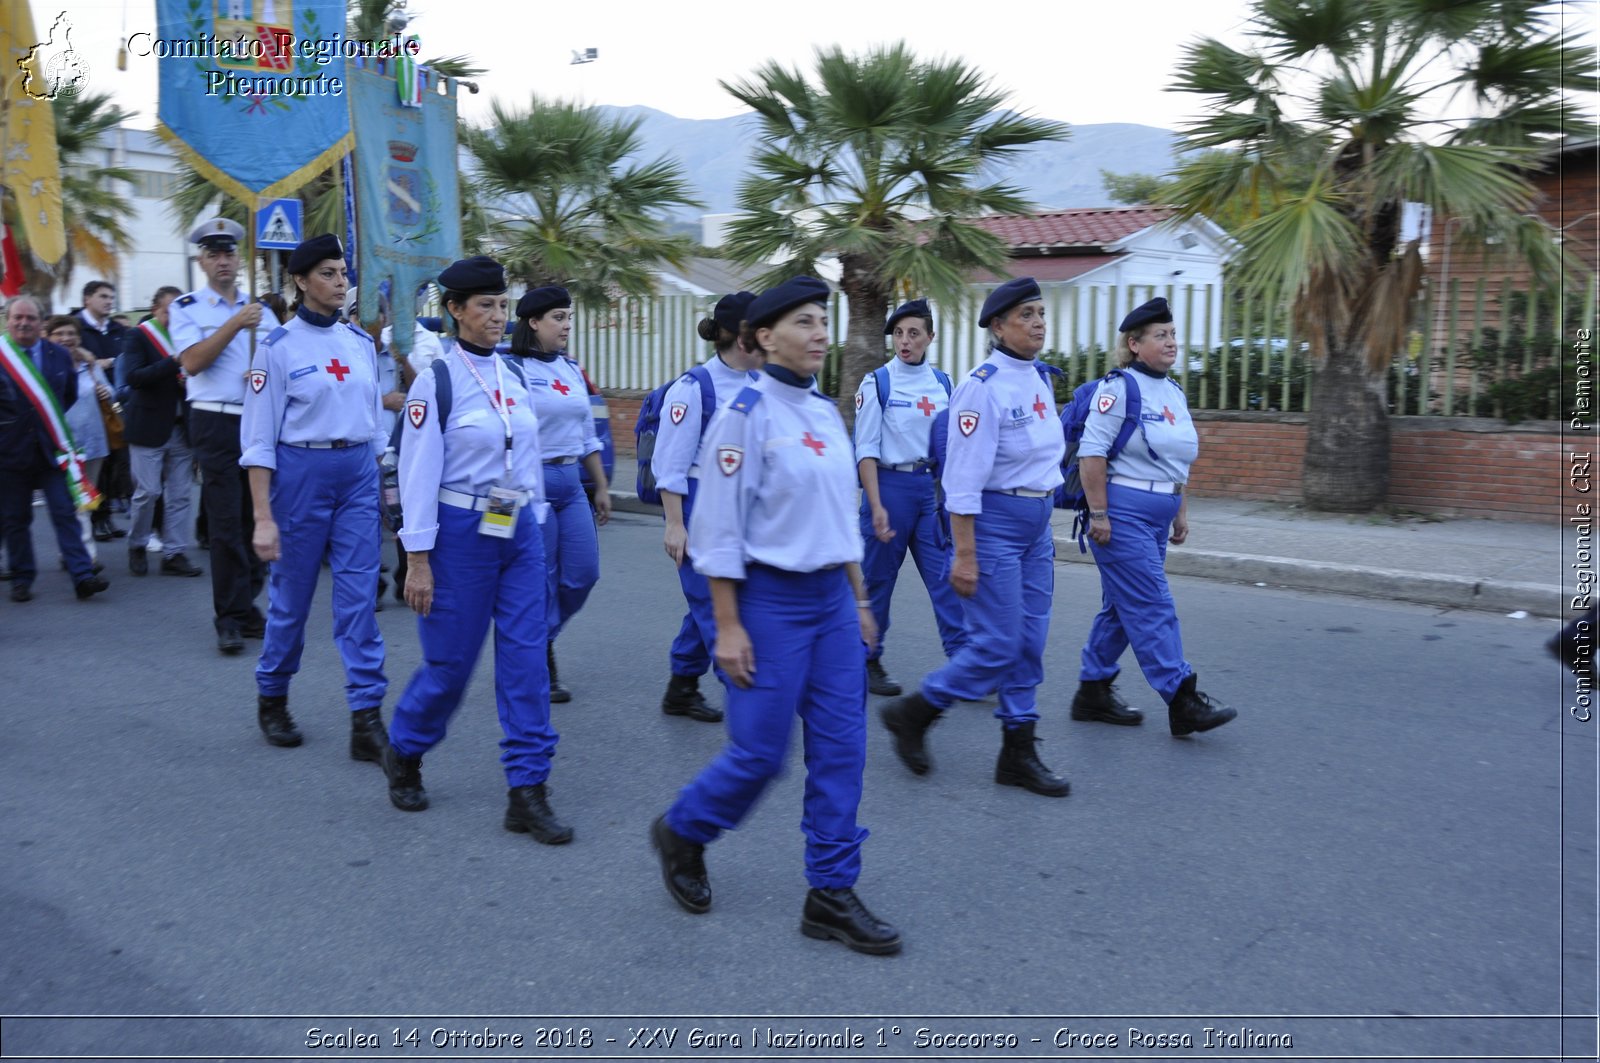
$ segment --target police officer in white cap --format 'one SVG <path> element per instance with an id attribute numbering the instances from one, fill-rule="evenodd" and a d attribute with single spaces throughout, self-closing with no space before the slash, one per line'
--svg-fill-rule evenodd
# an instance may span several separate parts
<path id="1" fill-rule="evenodd" d="M 215 217 L 195 227 L 188 239 L 199 246 L 198 262 L 207 279 L 207 286 L 177 298 L 170 309 L 169 330 L 187 379 L 191 447 L 201 472 L 202 504 L 208 524 L 218 651 L 231 656 L 243 652 L 243 637 L 263 637 L 266 619 L 252 603 L 263 587 L 266 569 L 249 545 L 254 516 L 246 473 L 240 466 L 241 446 L 240 423 L 252 350 L 277 323 L 236 286 L 241 260 L 236 246 L 245 234 L 238 222 Z"/>

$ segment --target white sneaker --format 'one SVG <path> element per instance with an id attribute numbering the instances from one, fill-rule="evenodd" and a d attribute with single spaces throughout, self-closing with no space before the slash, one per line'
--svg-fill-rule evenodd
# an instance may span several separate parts
<path id="1" fill-rule="evenodd" d="M 148 541 L 147 550 L 153 552 L 160 552 L 163 548 L 163 544 L 158 536 L 152 534 Z"/>

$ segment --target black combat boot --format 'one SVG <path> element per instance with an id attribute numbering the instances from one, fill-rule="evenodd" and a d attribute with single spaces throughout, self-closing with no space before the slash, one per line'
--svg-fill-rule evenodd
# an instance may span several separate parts
<path id="1" fill-rule="evenodd" d="M 574 837 L 573 828 L 559 822 L 548 804 L 546 786 L 541 784 L 510 788 L 508 792 L 508 806 L 504 820 L 505 830 L 529 834 L 536 840 L 547 845 L 559 845 L 569 843 Z"/>
<path id="2" fill-rule="evenodd" d="M 547 663 L 550 685 L 550 700 L 552 704 L 569 702 L 572 696 L 570 690 L 560 683 L 558 674 L 553 641 L 547 643 Z"/>
<path id="3" fill-rule="evenodd" d="M 662 712 L 667 715 L 686 716 L 697 721 L 714 723 L 723 721 L 723 712 L 710 706 L 699 690 L 699 676 L 673 674 L 661 703 Z"/>
<path id="4" fill-rule="evenodd" d="M 258 723 L 262 732 L 270 744 L 281 747 L 296 747 L 302 744 L 303 738 L 287 708 L 287 696 L 258 695 Z"/>
<path id="5" fill-rule="evenodd" d="M 805 936 L 820 940 L 834 939 L 842 942 L 854 951 L 878 955 L 898 953 L 902 947 L 898 929 L 874 916 L 850 888 L 830 889 L 811 888 L 807 893 L 800 928 Z"/>
<path id="6" fill-rule="evenodd" d="M 712 895 L 704 862 L 704 846 L 684 839 L 668 826 L 663 814 L 652 823 L 650 834 L 652 845 L 658 853 L 664 882 L 669 893 L 678 904 L 691 913 L 702 914 L 710 910 Z"/>
<path id="7" fill-rule="evenodd" d="M 894 737 L 895 752 L 909 770 L 918 775 L 926 774 L 931 769 L 931 762 L 924 745 L 926 731 L 939 717 L 940 711 L 918 691 L 895 700 L 880 711 L 880 719 Z"/>
<path id="8" fill-rule="evenodd" d="M 383 751 L 388 745 L 387 732 L 378 707 L 351 712 L 350 758 L 354 760 L 382 764 Z"/>
<path id="9" fill-rule="evenodd" d="M 882 696 L 899 696 L 902 692 L 902 686 L 888 675 L 882 664 L 880 659 L 868 659 L 867 664 L 868 688 L 873 695 Z"/>
<path id="10" fill-rule="evenodd" d="M 1236 717 L 1236 710 L 1222 705 L 1196 689 L 1198 674 L 1192 673 L 1185 678 L 1169 704 L 1169 724 L 1172 736 L 1183 736 L 1191 733 L 1207 731 L 1223 725 Z"/>
<path id="11" fill-rule="evenodd" d="M 1003 745 L 996 764 L 995 780 L 998 784 L 1017 786 L 1043 796 L 1064 797 L 1070 793 L 1070 784 L 1066 779 L 1054 774 L 1041 762 L 1036 750 L 1035 723 L 1029 722 L 1016 727 L 1003 730 Z"/>
<path id="12" fill-rule="evenodd" d="M 397 754 L 391 745 L 384 744 L 381 762 L 388 782 L 390 802 L 398 809 L 410 812 L 426 810 L 430 804 L 422 782 L 420 768 L 422 760 L 420 756 L 408 757 Z"/>
<path id="13" fill-rule="evenodd" d="M 1126 726 L 1136 726 L 1142 724 L 1143 714 L 1139 711 L 1131 708 L 1115 691 L 1112 677 L 1100 680 L 1082 680 L 1072 703 L 1070 714 L 1073 720 L 1084 721 L 1095 721 Z"/>

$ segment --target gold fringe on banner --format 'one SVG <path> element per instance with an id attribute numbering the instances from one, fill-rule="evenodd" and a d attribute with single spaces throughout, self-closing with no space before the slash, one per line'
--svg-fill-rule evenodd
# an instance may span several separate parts
<path id="1" fill-rule="evenodd" d="M 291 174 L 257 192 L 250 189 L 204 158 L 166 125 L 158 123 L 156 132 L 170 146 L 200 175 L 252 211 L 258 210 L 271 200 L 287 197 L 301 188 L 353 150 L 354 131 L 343 134 L 334 144 Z M 253 244 L 255 233 L 248 234 L 248 240 Z"/>

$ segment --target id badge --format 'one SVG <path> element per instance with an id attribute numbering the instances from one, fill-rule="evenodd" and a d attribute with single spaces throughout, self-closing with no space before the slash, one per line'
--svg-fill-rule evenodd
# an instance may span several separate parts
<path id="1" fill-rule="evenodd" d="M 513 537 L 517 515 L 522 499 L 522 493 L 496 486 L 489 493 L 480 526 L 480 534 L 496 538 L 508 539 Z"/>

